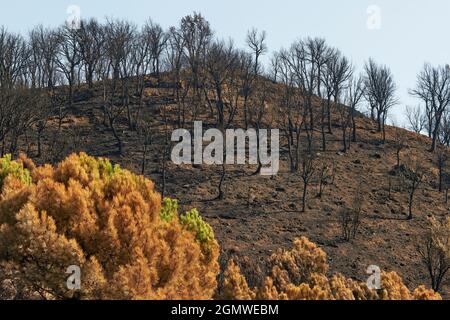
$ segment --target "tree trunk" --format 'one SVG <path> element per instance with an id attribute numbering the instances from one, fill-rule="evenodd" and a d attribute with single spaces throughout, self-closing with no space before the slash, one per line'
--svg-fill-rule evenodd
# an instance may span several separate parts
<path id="1" fill-rule="evenodd" d="M 408 220 L 412 220 L 413 218 L 412 210 L 413 202 L 413 198 L 414 194 L 412 191 L 409 196 L 409 203 L 408 207 L 409 211 Z"/>
<path id="2" fill-rule="evenodd" d="M 118 150 L 119 155 L 122 155 L 122 140 L 120 138 L 114 125 L 114 121 L 112 120 L 110 120 L 110 127 L 112 131 L 113 135 L 115 138 L 117 142 Z"/>
<path id="3" fill-rule="evenodd" d="M 306 208 L 306 204 L 307 190 L 307 182 L 304 181 L 303 189 L 302 202 L 302 211 L 300 212 L 305 212 Z"/>

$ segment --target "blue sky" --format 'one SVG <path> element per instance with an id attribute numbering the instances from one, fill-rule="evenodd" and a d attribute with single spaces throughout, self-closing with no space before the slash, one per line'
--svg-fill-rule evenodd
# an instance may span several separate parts
<path id="1" fill-rule="evenodd" d="M 48 26 L 56 26 L 64 22 L 68 16 L 66 10 L 69 5 L 80 6 L 82 18 L 95 17 L 101 19 L 108 17 L 126 18 L 138 24 L 142 23 L 149 17 L 165 27 L 176 25 L 181 17 L 194 11 L 201 12 L 210 22 L 217 35 L 225 38 L 232 37 L 238 45 L 243 46 L 247 30 L 253 27 L 267 31 L 269 49 L 273 51 L 283 47 L 288 47 L 296 38 L 307 36 L 318 36 L 326 38 L 329 44 L 336 46 L 360 68 L 370 56 L 391 67 L 399 87 L 398 94 L 401 104 L 394 109 L 392 114 L 398 123 L 403 123 L 403 114 L 404 106 L 418 104 L 416 100 L 408 95 L 408 89 L 414 86 L 416 75 L 426 61 L 436 65 L 450 63 L 450 38 L 448 34 L 450 27 L 450 0 L 341 0 L 337 1 L 329 0 L 229 0 L 225 1 L 207 0 L 121 0 L 71 0 L 9 1 L 1 0 L 0 25 L 6 26 L 9 30 L 26 34 L 34 25 L 41 23 Z M 380 17 L 380 29 L 371 30 L 367 26 L 369 15 L 367 11 L 369 7 L 374 5 L 381 10 L 380 15 L 374 14 L 375 18 Z"/>

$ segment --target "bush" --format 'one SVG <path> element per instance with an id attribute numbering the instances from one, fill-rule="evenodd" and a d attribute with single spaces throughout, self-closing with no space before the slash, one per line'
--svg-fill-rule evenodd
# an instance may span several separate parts
<path id="1" fill-rule="evenodd" d="M 272 264 L 271 274 L 267 276 L 262 286 L 258 288 L 249 288 L 247 281 L 234 261 L 230 262 L 224 274 L 224 281 L 221 298 L 232 299 L 250 299 L 254 297 L 263 300 L 422 300 L 441 299 L 440 295 L 421 286 L 411 293 L 403 283 L 401 278 L 395 272 L 383 273 L 381 278 L 382 290 L 371 290 L 365 283 L 361 283 L 345 277 L 340 274 L 335 274 L 331 278 L 327 277 L 328 267 L 326 253 L 307 239 L 303 237 L 294 241 L 294 247 L 291 251 L 279 250 L 269 260 Z"/>
<path id="2" fill-rule="evenodd" d="M 160 196 L 154 189 L 154 184 L 149 180 L 113 165 L 107 159 L 95 159 L 83 153 L 69 157 L 56 166 L 36 167 L 28 158 L 12 162 L 9 156 L 0 160 L 1 193 L 0 204 L 0 283 L 6 280 L 13 283 L 19 298 L 63 299 L 67 298 L 100 299 L 210 299 L 216 288 L 216 277 L 219 271 L 218 260 L 218 246 L 211 228 L 204 222 L 196 210 L 178 217 L 176 200 L 165 200 L 162 207 Z M 73 291 L 66 288 L 66 268 L 74 264 L 81 268 L 81 289 Z"/>

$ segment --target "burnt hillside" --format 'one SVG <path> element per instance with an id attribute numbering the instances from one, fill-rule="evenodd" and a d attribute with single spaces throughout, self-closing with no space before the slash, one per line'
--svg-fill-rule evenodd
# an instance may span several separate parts
<path id="1" fill-rule="evenodd" d="M 146 77 L 141 117 L 148 126 L 149 134 L 129 127 L 125 111 L 117 118 L 116 129 L 123 145 L 122 154 L 117 153 L 117 142 L 104 116 L 101 84 L 96 84 L 92 90 L 82 86 L 75 90 L 73 105 L 67 106 L 59 129 L 58 117 L 51 116 L 42 134 L 42 154 L 37 157 L 37 128 L 33 126 L 27 129 L 27 134 L 21 137 L 17 153 L 24 152 L 38 163 L 50 162 L 55 163 L 70 153 L 84 151 L 91 155 L 106 157 L 126 168 L 140 174 L 146 137 L 148 141 L 144 175 L 152 179 L 160 190 L 165 183 L 165 196 L 179 199 L 183 210 L 196 207 L 212 226 L 221 245 L 223 262 L 234 256 L 238 256 L 249 281 L 258 282 L 267 257 L 277 249 L 289 247 L 295 238 L 306 236 L 326 250 L 333 270 L 359 280 L 366 280 L 365 270 L 370 265 L 378 265 L 383 270 L 393 270 L 402 275 L 406 284 L 412 288 L 424 283 L 429 284 L 428 275 L 416 249 L 426 237 L 430 216 L 441 218 L 449 214 L 449 206 L 445 201 L 445 193 L 438 191 L 438 172 L 435 154 L 428 151 L 430 144 L 429 138 L 386 125 L 386 140 L 384 144 L 375 122 L 359 114 L 356 119 L 357 137 L 346 152 L 342 152 L 342 135 L 338 108 L 332 108 L 332 133 L 326 133 L 327 151 L 321 150 L 321 132 L 316 128 L 313 135 L 315 171 L 308 189 L 306 211 L 301 213 L 303 182 L 300 174 L 291 172 L 289 162 L 287 141 L 284 134 L 281 140 L 280 169 L 276 176 L 266 177 L 254 173 L 257 166 L 227 166 L 223 184 L 223 199 L 215 199 L 222 171 L 221 166 L 195 165 L 176 166 L 169 159 L 164 163 L 166 139 L 178 125 L 178 107 L 174 93 L 175 85 L 167 79 L 159 81 L 152 77 Z M 414 158 L 426 169 L 423 181 L 415 195 L 412 220 L 408 220 L 408 193 L 399 170 L 407 168 Z M 355 199 L 361 199 L 361 221 L 355 239 L 343 241 L 340 219 L 341 210 L 354 206 Z M 277 108 L 276 97 L 284 88 L 265 79 L 266 91 L 271 94 L 266 103 L 267 115 Z M 216 116 L 205 103 L 196 118 L 204 121 L 204 127 L 216 125 Z M 396 168 L 397 162 L 397 141 L 400 133 L 404 138 L 404 146 L 400 152 L 400 168 Z M 242 114 L 238 112 L 234 125 L 237 129 L 244 126 Z M 132 94 L 129 105 L 136 108 L 139 98 Z M 264 118 L 263 124 L 272 127 L 279 125 L 268 118 Z M 320 99 L 315 98 L 315 114 L 320 113 Z M 191 129 L 192 118 L 187 117 L 185 127 Z M 443 293 L 448 296 L 449 286 L 445 283 Z M 319 197 L 320 180 L 322 180 L 323 192 Z M 60 87 L 61 94 L 65 94 L 66 88 Z M 300 134 L 304 142 L 306 133 Z M 324 170 L 323 180 L 319 178 Z"/>

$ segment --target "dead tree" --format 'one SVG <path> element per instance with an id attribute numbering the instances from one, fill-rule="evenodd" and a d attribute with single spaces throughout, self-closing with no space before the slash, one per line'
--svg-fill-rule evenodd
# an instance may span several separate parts
<path id="1" fill-rule="evenodd" d="M 357 133 L 356 120 L 356 114 L 358 111 L 358 107 L 364 95 L 365 88 L 364 86 L 364 82 L 362 76 L 359 76 L 358 78 L 350 83 L 351 92 L 350 97 L 351 97 L 350 102 L 351 113 L 352 133 L 352 137 L 351 142 L 356 142 L 357 140 L 357 136 L 356 131 Z"/>
<path id="2" fill-rule="evenodd" d="M 327 89 L 333 98 L 334 105 L 337 106 L 341 103 L 342 96 L 342 92 L 346 86 L 346 84 L 351 77 L 353 72 L 351 63 L 350 63 L 349 59 L 342 55 L 342 53 L 338 50 L 336 50 L 327 61 L 326 70 L 325 72 L 327 73 L 326 78 L 328 82 L 327 87 L 330 87 L 331 89 Z M 327 105 L 327 111 L 328 133 L 332 134 L 331 115 L 331 105 L 329 102 Z"/>
<path id="3" fill-rule="evenodd" d="M 338 109 L 340 117 L 340 123 L 342 132 L 343 150 L 344 154 L 349 149 L 352 141 L 356 141 L 356 127 L 355 114 L 364 94 L 363 83 L 361 78 L 357 78 L 349 77 L 347 84 L 343 88 L 343 105 L 338 106 Z M 348 128 L 351 128 L 351 138 L 347 138 L 347 132 Z"/>
<path id="4" fill-rule="evenodd" d="M 307 193 L 308 195 L 307 189 L 313 177 L 316 170 L 316 163 L 315 154 L 311 151 L 305 151 L 301 156 L 301 167 L 299 173 L 303 183 L 302 206 L 301 212 L 305 212 L 307 203 Z"/>
<path id="5" fill-rule="evenodd" d="M 279 67 L 280 59 L 279 55 L 276 51 L 272 56 L 270 62 L 270 76 L 273 83 L 277 83 L 278 79 L 279 70 L 280 66 Z"/>
<path id="6" fill-rule="evenodd" d="M 263 122 L 264 117 L 267 111 L 266 108 L 266 104 L 268 96 L 268 92 L 265 81 L 261 83 L 257 84 L 252 97 L 250 105 L 249 111 L 252 116 L 250 117 L 252 120 L 251 125 L 256 129 L 257 143 L 257 151 L 259 154 L 260 146 L 260 135 L 259 135 Z M 260 174 L 262 167 L 261 159 L 258 156 L 258 165 L 256 171 L 252 175 Z M 267 123 L 269 125 L 271 124 Z"/>
<path id="7" fill-rule="evenodd" d="M 296 91 L 300 94 L 299 99 L 296 99 L 296 108 L 295 113 L 302 113 L 302 122 L 307 138 L 308 145 L 307 149 L 311 149 L 312 140 L 314 131 L 315 114 L 313 106 L 315 95 L 317 76 L 317 72 L 315 64 L 312 61 L 310 47 L 309 49 L 308 41 L 301 40 L 294 43 L 288 51 L 283 51 L 281 52 L 283 63 L 286 63 L 291 82 L 290 86 Z"/>
<path id="8" fill-rule="evenodd" d="M 422 100 L 427 105 L 427 116 L 430 122 L 429 126 L 432 140 L 431 152 L 434 152 L 437 146 L 440 127 L 444 113 L 450 104 L 450 69 L 443 66 L 432 67 L 430 64 L 425 64 L 422 71 L 419 74 L 417 78 L 417 84 L 415 89 L 411 90 L 412 95 Z"/>
<path id="9" fill-rule="evenodd" d="M 167 105 L 163 104 L 161 109 L 162 113 L 161 115 L 164 125 L 164 146 L 162 154 L 160 158 L 161 168 L 162 184 L 161 182 L 162 187 L 161 194 L 162 199 L 164 199 L 166 193 L 167 183 L 166 184 L 167 176 L 167 163 L 169 159 L 170 152 L 171 146 L 171 142 L 169 138 L 169 125 L 167 115 Z"/>
<path id="10" fill-rule="evenodd" d="M 364 68 L 365 70 L 365 78 L 364 82 L 365 86 L 365 96 L 372 109 L 376 111 L 376 117 L 378 132 L 382 133 L 382 139 L 384 143 L 386 139 L 385 130 L 385 125 L 388 113 L 391 108 L 398 103 L 396 96 L 396 87 L 391 70 L 386 66 L 378 65 L 373 59 L 369 59 Z"/>
<path id="11" fill-rule="evenodd" d="M 169 34 L 165 32 L 159 24 L 155 23 L 151 20 L 148 20 L 144 27 L 143 33 L 146 35 L 147 42 L 149 45 L 151 61 L 152 68 L 152 72 L 156 74 L 158 81 L 160 80 L 160 67 L 162 58 L 162 54 L 166 47 L 169 38 Z"/>
<path id="12" fill-rule="evenodd" d="M 186 100 L 190 88 L 188 82 L 182 83 L 182 71 L 186 64 L 186 60 L 184 54 L 184 39 L 180 31 L 173 27 L 169 28 L 169 36 L 166 48 L 166 57 L 169 70 L 169 75 L 173 85 L 173 94 L 177 107 L 178 127 L 183 127 L 186 119 Z"/>
<path id="13" fill-rule="evenodd" d="M 255 63 L 254 60 L 253 55 L 244 51 L 239 52 L 239 77 L 241 88 L 240 88 L 243 100 L 243 108 L 242 106 L 244 117 L 245 129 L 248 129 L 249 123 L 252 119 L 249 119 L 249 102 L 253 94 L 256 77 L 254 73 L 254 67 Z"/>
<path id="14" fill-rule="evenodd" d="M 266 39 L 267 35 L 265 31 L 260 32 L 256 29 L 251 29 L 247 34 L 246 42 L 249 47 L 254 55 L 254 75 L 258 76 L 257 75 L 261 73 L 260 57 L 266 53 L 268 49 L 266 43 Z"/>
<path id="15" fill-rule="evenodd" d="M 421 106 L 412 107 L 406 106 L 406 109 L 405 114 L 407 118 L 409 126 L 409 129 L 418 134 L 419 134 L 424 130 L 426 125 L 427 119 L 425 115 L 422 111 L 422 110 Z"/>
<path id="16" fill-rule="evenodd" d="M 7 137 L 16 137 L 18 128 L 16 128 L 17 122 L 21 117 L 22 112 L 27 111 L 24 104 L 29 99 L 25 99 L 22 95 L 26 91 L 18 91 L 18 87 L 22 85 L 24 76 L 27 72 L 28 59 L 30 51 L 27 48 L 25 41 L 21 36 L 9 33 L 5 28 L 0 28 L 0 141 L 2 145 L 1 152 L 2 157 L 5 152 Z"/>
<path id="17" fill-rule="evenodd" d="M 102 105 L 104 120 L 104 124 L 108 126 L 112 133 L 117 143 L 118 153 L 120 156 L 122 153 L 122 140 L 119 134 L 116 124 L 117 119 L 123 114 L 125 108 L 124 104 L 120 102 L 117 96 L 118 86 L 118 74 L 114 75 L 115 71 L 113 65 L 116 62 L 114 57 L 111 52 L 108 52 L 108 48 L 104 47 L 104 53 L 96 69 L 102 84 Z"/>
<path id="18" fill-rule="evenodd" d="M 98 23 L 95 19 L 92 19 L 87 21 L 81 21 L 80 28 L 76 34 L 81 57 L 84 70 L 85 78 L 89 88 L 92 89 L 93 85 L 95 72 L 100 59 L 100 55 L 102 54 L 102 48 L 104 45 L 105 38 L 105 34 L 104 27 Z"/>
<path id="19" fill-rule="evenodd" d="M 279 111 L 278 122 L 288 142 L 288 151 L 290 167 L 290 171 L 294 173 L 298 171 L 300 167 L 301 144 L 301 135 L 305 120 L 305 112 L 302 112 L 302 97 L 298 89 L 294 88 L 295 79 L 295 75 L 291 68 L 289 52 L 285 51 L 280 51 L 280 69 L 279 74 L 280 82 L 284 85 L 281 93 L 278 98 Z"/>
<path id="20" fill-rule="evenodd" d="M 147 161 L 147 157 L 149 149 L 152 143 L 153 131 L 152 125 L 150 119 L 146 118 L 142 119 L 139 119 L 138 122 L 137 132 L 140 139 L 141 145 L 142 143 L 142 151 L 141 170 L 141 174 L 144 175 L 146 170 Z"/>
<path id="21" fill-rule="evenodd" d="M 316 93 L 318 97 L 322 97 L 321 88 L 322 90 L 322 82 L 323 74 L 325 71 L 327 62 L 330 60 L 335 53 L 335 51 L 327 45 L 325 39 L 321 38 L 307 38 L 307 45 L 309 49 L 312 63 L 315 65 L 316 73 L 317 78 L 315 82 L 316 88 Z"/>
<path id="22" fill-rule="evenodd" d="M 423 180 L 425 174 L 425 170 L 417 159 L 416 161 L 411 161 L 407 167 L 406 172 L 402 173 L 405 177 L 404 181 L 406 182 L 406 186 L 408 191 L 408 215 L 407 219 L 412 221 L 413 217 L 413 204 L 414 196 L 416 192 Z"/>
<path id="23" fill-rule="evenodd" d="M 438 186 L 439 192 L 443 192 L 443 185 L 444 171 L 445 171 L 448 159 L 448 151 L 446 147 L 441 145 L 440 144 L 437 148 L 436 155 L 436 161 L 438 168 L 439 173 L 438 174 Z"/>
<path id="24" fill-rule="evenodd" d="M 322 198 L 326 186 L 331 183 L 332 174 L 330 166 L 326 161 L 323 161 L 320 167 L 319 172 L 319 191 L 317 195 L 318 198 Z"/>
<path id="25" fill-rule="evenodd" d="M 235 68 L 236 70 L 238 55 L 233 46 L 232 42 L 226 43 L 222 41 L 217 41 L 212 43 L 208 47 L 206 57 L 206 70 L 208 74 L 205 89 L 205 99 L 209 102 L 209 91 L 213 92 L 215 103 L 214 102 L 217 116 L 217 124 L 221 129 L 229 124 L 225 124 L 225 107 L 226 103 L 224 94 L 227 89 L 225 85 L 229 83 L 229 78 L 236 76 Z"/>
<path id="26" fill-rule="evenodd" d="M 179 31 L 183 39 L 184 48 L 183 49 L 183 54 L 187 61 L 190 68 L 190 76 L 189 80 L 191 83 L 190 87 L 193 89 L 193 93 L 194 99 L 191 112 L 193 120 L 196 120 L 198 109 L 202 102 L 202 96 L 203 92 L 201 89 L 203 86 L 203 75 L 205 52 L 208 45 L 211 42 L 213 34 L 208 21 L 200 14 L 194 12 L 194 14 L 186 16 L 181 20 Z"/>
<path id="27" fill-rule="evenodd" d="M 36 119 L 35 123 L 37 138 L 37 156 L 39 159 L 42 155 L 42 138 L 44 131 L 47 127 L 52 113 L 51 103 L 50 102 L 50 98 L 46 92 L 42 92 L 36 96 L 36 101 L 35 105 L 36 111 Z"/>
<path id="28" fill-rule="evenodd" d="M 322 147 L 322 151 L 326 151 L 327 147 L 326 140 L 326 134 L 325 127 L 329 128 L 327 133 L 332 134 L 332 121 L 331 117 L 332 111 L 332 99 L 334 95 L 334 91 L 335 87 L 334 83 L 333 68 L 334 64 L 333 63 L 336 53 L 331 52 L 329 59 L 326 64 L 324 69 L 322 73 L 321 82 L 322 87 L 321 94 L 321 129 Z"/>
<path id="29" fill-rule="evenodd" d="M 439 140 L 441 144 L 450 147 L 450 110 L 447 110 L 444 114 L 443 118 L 442 119 L 442 123 L 439 132 Z"/>
<path id="30" fill-rule="evenodd" d="M 30 37 L 32 53 L 32 64 L 37 63 L 33 73 L 34 83 L 34 87 L 46 87 L 50 91 L 56 84 L 57 64 L 60 39 L 57 32 L 53 30 L 46 29 L 41 25 L 32 30 L 30 33 Z"/>
<path id="31" fill-rule="evenodd" d="M 253 122 L 253 115 L 250 108 L 255 109 L 254 106 L 249 106 L 248 103 L 251 97 L 252 89 L 257 81 L 260 74 L 262 74 L 262 65 L 260 62 L 261 57 L 265 54 L 268 50 L 266 43 L 267 34 L 265 31 L 259 32 L 254 27 L 252 30 L 248 31 L 246 41 L 247 45 L 250 49 L 252 54 L 252 58 L 248 58 L 241 61 L 245 64 L 241 65 L 245 68 L 247 62 L 248 64 L 249 70 L 243 70 L 244 80 L 244 110 L 244 114 L 245 124 L 248 128 L 249 122 Z M 248 76 L 248 79 L 244 78 Z"/>
<path id="32" fill-rule="evenodd" d="M 105 53 L 106 57 L 109 61 L 107 66 L 111 69 L 112 77 L 112 91 L 114 94 L 114 99 L 113 104 L 116 106 L 120 104 L 120 107 L 113 108 L 118 111 L 120 110 L 120 113 L 112 112 L 119 116 L 125 109 L 129 129 L 133 131 L 133 121 L 130 103 L 130 77 L 133 73 L 132 69 L 134 66 L 131 59 L 134 39 L 136 32 L 136 26 L 128 21 L 116 20 L 108 20 L 105 28 L 105 32 L 107 35 L 105 42 Z"/>
<path id="33" fill-rule="evenodd" d="M 132 71 L 132 75 L 134 75 L 135 90 L 138 97 L 137 107 L 134 108 L 134 110 L 129 107 L 130 119 L 132 129 L 138 129 L 139 124 L 144 102 L 144 96 L 146 84 L 146 77 L 150 71 L 152 60 L 151 55 L 152 37 L 147 25 L 145 25 L 140 33 L 135 35 L 132 40 L 132 48 L 130 52 L 130 62 Z"/>
<path id="34" fill-rule="evenodd" d="M 402 150 L 403 150 L 408 147 L 408 141 L 407 137 L 406 132 L 405 130 L 397 127 L 395 127 L 394 136 L 394 146 L 396 154 L 397 163 L 396 164 L 396 168 L 400 168 L 400 157 Z"/>
<path id="35" fill-rule="evenodd" d="M 58 32 L 59 41 L 58 50 L 58 57 L 56 61 L 58 69 L 64 76 L 67 81 L 68 87 L 68 98 L 69 106 L 72 106 L 73 102 L 73 89 L 76 81 L 76 77 L 77 69 L 80 66 L 82 57 L 78 40 L 77 30 L 65 26 L 60 28 Z"/>

